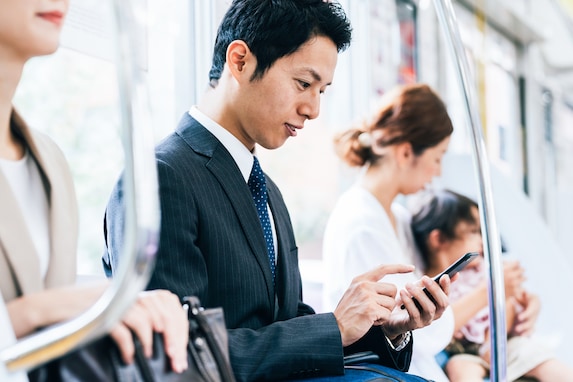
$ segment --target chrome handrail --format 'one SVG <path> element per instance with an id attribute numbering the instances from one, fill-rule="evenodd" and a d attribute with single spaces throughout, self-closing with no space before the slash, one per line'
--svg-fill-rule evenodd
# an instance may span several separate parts
<path id="1" fill-rule="evenodd" d="M 472 91 L 472 87 L 469 74 L 469 66 L 458 28 L 454 10 L 450 0 L 434 0 L 435 9 L 449 49 L 456 63 L 455 67 L 464 97 L 467 115 L 468 115 L 474 162 L 479 190 L 478 201 L 481 223 L 481 230 L 483 237 L 485 262 L 488 270 L 488 288 L 491 330 L 490 335 L 491 343 L 496 345 L 491 347 L 491 363 L 490 380 L 495 381 L 505 382 L 507 369 L 506 356 L 507 341 L 506 337 L 505 300 L 503 269 L 501 258 L 501 241 L 496 220 L 493 202 L 489 163 L 482 133 L 482 128 L 478 113 L 479 108 Z"/>
<path id="2" fill-rule="evenodd" d="M 124 183 L 125 187 L 125 238 L 123 246 L 123 254 L 115 277 L 103 294 L 91 308 L 77 317 L 61 324 L 55 325 L 20 340 L 0 352 L 0 362 L 4 363 L 8 371 L 28 370 L 77 348 L 82 345 L 107 333 L 118 321 L 148 282 L 153 265 L 158 244 L 160 220 L 157 177 L 155 161 L 153 136 L 150 124 L 150 110 L 145 78 L 136 61 L 138 44 L 135 25 L 138 21 L 134 14 L 135 6 L 133 0 L 114 0 L 113 5 L 116 34 L 115 46 L 117 59 L 116 63 L 122 115 L 122 139 L 125 157 Z"/>

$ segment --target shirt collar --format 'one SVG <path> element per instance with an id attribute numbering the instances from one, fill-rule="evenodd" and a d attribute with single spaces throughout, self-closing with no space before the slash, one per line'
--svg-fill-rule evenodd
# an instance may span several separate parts
<path id="1" fill-rule="evenodd" d="M 192 106 L 188 113 L 192 117 L 205 127 L 210 132 L 218 139 L 231 155 L 239 168 L 244 179 L 248 182 L 254 159 L 253 158 L 254 153 L 252 153 L 233 135 L 227 130 L 202 112 L 195 106 Z"/>

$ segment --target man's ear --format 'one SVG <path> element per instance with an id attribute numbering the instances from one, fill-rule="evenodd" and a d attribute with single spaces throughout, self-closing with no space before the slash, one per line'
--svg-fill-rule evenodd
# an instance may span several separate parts
<path id="1" fill-rule="evenodd" d="M 256 66 L 256 59 L 245 42 L 241 40 L 234 40 L 228 46 L 226 54 L 226 63 L 228 66 L 231 73 L 236 80 L 240 82 L 244 77 L 249 81 Z"/>

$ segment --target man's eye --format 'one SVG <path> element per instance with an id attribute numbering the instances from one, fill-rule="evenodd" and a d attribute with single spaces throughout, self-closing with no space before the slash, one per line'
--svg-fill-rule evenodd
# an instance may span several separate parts
<path id="1" fill-rule="evenodd" d="M 299 81 L 300 86 L 304 89 L 306 89 L 310 87 L 311 85 L 308 83 L 304 81 L 299 80 L 298 83 Z"/>

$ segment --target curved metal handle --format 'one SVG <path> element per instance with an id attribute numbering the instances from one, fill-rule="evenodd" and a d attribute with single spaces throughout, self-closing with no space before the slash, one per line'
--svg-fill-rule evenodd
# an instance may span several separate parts
<path id="1" fill-rule="evenodd" d="M 482 128 L 478 113 L 478 105 L 475 101 L 469 76 L 469 67 L 458 28 L 454 10 L 450 0 L 434 0 L 435 9 L 447 43 L 451 53 L 457 64 L 456 67 L 458 78 L 462 88 L 467 114 L 469 118 L 474 161 L 479 189 L 478 201 L 484 245 L 485 262 L 488 270 L 488 289 L 490 305 L 490 319 L 491 325 L 490 336 L 492 345 L 491 354 L 491 365 L 490 380 L 495 381 L 506 381 L 506 346 L 505 297 L 503 279 L 503 269 L 501 261 L 501 243 L 494 211 L 489 163 L 482 133 Z"/>
<path id="2" fill-rule="evenodd" d="M 154 158 L 154 144 L 150 121 L 150 111 L 145 77 L 136 64 L 137 46 L 134 12 L 136 8 L 133 0 L 114 0 L 114 13 L 116 30 L 117 69 L 122 115 L 122 135 L 125 158 L 125 242 L 123 246 L 123 255 L 116 276 L 98 301 L 87 311 L 76 318 L 29 336 L 0 352 L 0 361 L 4 362 L 8 371 L 27 370 L 64 354 L 108 332 L 115 325 L 135 299 L 137 295 L 147 284 L 153 265 L 158 244 L 160 220 L 156 165 Z"/>

